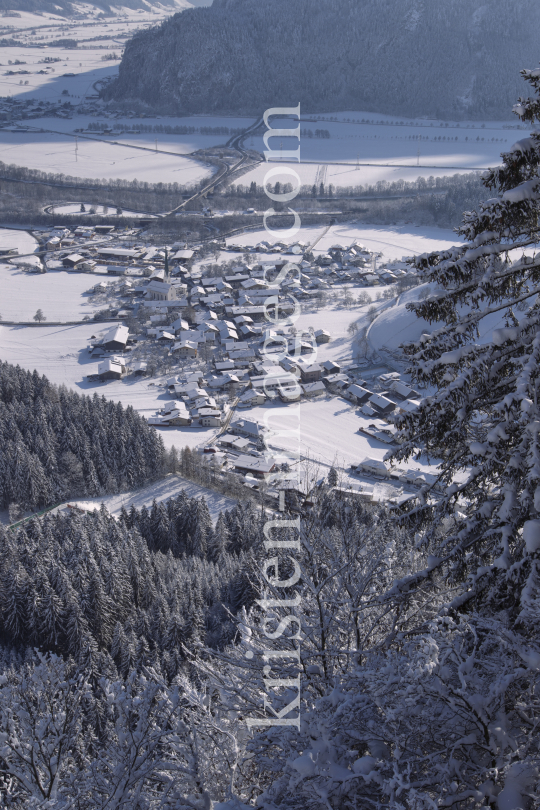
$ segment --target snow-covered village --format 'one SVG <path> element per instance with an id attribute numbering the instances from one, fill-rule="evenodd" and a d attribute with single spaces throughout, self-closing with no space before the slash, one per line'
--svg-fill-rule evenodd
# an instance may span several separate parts
<path id="1" fill-rule="evenodd" d="M 539 266 L 540 144 L 540 8 L 523 1 L 435 0 L 408 3 L 342 0 L 122 0 L 0 0 L 0 807 L 12 810 L 529 810 L 540 807 L 540 577 L 540 347 Z"/>

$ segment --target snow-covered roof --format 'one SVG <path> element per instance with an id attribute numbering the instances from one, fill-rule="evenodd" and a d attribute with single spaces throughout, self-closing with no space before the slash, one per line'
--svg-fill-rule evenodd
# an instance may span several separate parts
<path id="1" fill-rule="evenodd" d="M 113 341 L 116 342 L 126 344 L 129 336 L 129 328 L 122 325 L 113 326 L 102 335 L 100 339 L 100 344 L 105 344 Z"/>

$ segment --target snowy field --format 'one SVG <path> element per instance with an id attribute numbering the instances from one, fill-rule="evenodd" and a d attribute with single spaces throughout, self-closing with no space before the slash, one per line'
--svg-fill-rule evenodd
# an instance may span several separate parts
<path id="1" fill-rule="evenodd" d="M 76 203 L 69 203 L 51 206 L 46 207 L 51 212 L 54 206 L 54 213 L 58 215 L 66 214 L 67 215 L 79 215 L 87 217 L 91 208 L 94 208 L 96 215 L 116 215 L 116 211 L 115 207 L 98 205 L 84 201 L 82 203 L 85 207 L 85 211 L 81 212 L 81 202 Z M 122 214 L 118 216 L 134 218 L 142 218 L 155 217 L 155 215 L 142 212 L 136 212 L 122 207 Z"/>
<path id="2" fill-rule="evenodd" d="M 183 117 L 161 117 L 138 119 L 131 119 L 120 116 L 114 121 L 97 115 L 88 116 L 74 116 L 70 121 L 62 121 L 62 131 L 73 132 L 75 128 L 87 127 L 91 123 L 99 122 L 116 130 L 119 134 L 104 137 L 112 138 L 121 143 L 138 145 L 152 149 L 156 148 L 182 154 L 189 154 L 198 150 L 220 146 L 224 146 L 233 135 L 232 130 L 244 130 L 256 121 L 251 117 L 219 117 L 202 115 Z M 230 134 L 202 134 L 198 132 L 190 134 L 171 134 L 160 132 L 143 132 L 121 131 L 125 128 L 132 127 L 136 130 L 142 125 L 149 126 L 193 127 L 197 129 L 208 128 L 227 128 Z M 41 120 L 37 123 L 42 124 Z"/>
<path id="3" fill-rule="evenodd" d="M 383 460 L 389 449 L 389 445 L 357 432 L 360 427 L 367 428 L 375 419 L 363 416 L 358 408 L 343 398 L 327 396 L 316 401 L 303 401 L 295 405 L 275 404 L 256 407 L 249 411 L 249 416 L 270 428 L 271 433 L 267 441 L 272 450 L 282 450 L 286 453 L 300 452 L 303 457 L 309 457 L 314 464 L 313 476 L 317 479 L 326 474 L 331 465 L 347 470 L 352 465 L 357 465 L 366 457 Z M 405 467 L 423 472 L 434 471 L 425 459 L 412 460 Z M 280 463 L 287 459 L 278 455 L 277 459 Z"/>
<path id="4" fill-rule="evenodd" d="M 108 50 L 94 47 L 82 49 L 46 46 L 25 48 L 11 47 L 4 47 L 1 52 L 2 62 L 0 68 L 0 95 L 15 97 L 19 100 L 31 99 L 36 101 L 61 102 L 70 101 L 74 106 L 97 93 L 93 83 L 117 75 L 119 59 L 103 61 L 102 57 L 107 54 Z M 60 36 L 72 38 L 68 32 L 50 38 L 55 39 Z M 46 63 L 44 59 L 61 59 L 53 63 Z M 12 64 L 17 60 L 23 64 Z M 11 70 L 14 75 L 8 75 Z M 65 76 L 69 73 L 75 76 Z"/>
<path id="5" fill-rule="evenodd" d="M 235 506 L 235 501 L 212 490 L 207 489 L 197 484 L 187 480 L 178 475 L 170 475 L 165 478 L 149 486 L 136 491 L 84 500 L 70 501 L 70 503 L 79 505 L 86 510 L 99 509 L 100 504 L 104 503 L 108 511 L 115 516 L 119 515 L 123 506 L 128 511 L 133 504 L 139 510 L 144 506 L 150 507 L 154 499 L 158 502 L 165 501 L 178 496 L 181 491 L 185 491 L 190 498 L 199 498 L 204 497 L 208 505 L 212 519 L 216 521 L 220 513 Z"/>
<path id="6" fill-rule="evenodd" d="M 98 302 L 92 302 L 86 294 L 95 283 L 95 279 L 87 274 L 51 270 L 44 274 L 29 273 L 13 265 L 0 263 L 0 284 L 3 291 L 1 298 L 1 314 L 4 321 L 31 321 L 38 308 L 41 308 L 48 321 L 58 321 L 82 320 L 86 316 L 92 316 L 95 310 L 103 308 Z"/>
<path id="7" fill-rule="evenodd" d="M 382 181 L 390 183 L 400 180 L 408 182 L 415 182 L 418 178 L 441 177 L 463 173 L 469 173 L 471 169 L 454 169 L 415 167 L 408 168 L 389 166 L 382 164 L 356 167 L 356 162 L 347 164 L 325 161 L 318 163 L 291 163 L 283 162 L 283 165 L 295 171 L 300 178 L 303 185 L 319 185 L 321 177 L 320 171 L 324 169 L 324 183 L 327 188 L 331 183 L 336 189 L 360 186 L 364 187 L 373 186 Z M 254 168 L 240 177 L 237 182 L 249 187 L 251 182 L 255 182 L 259 185 L 264 185 L 264 178 L 270 168 L 275 168 L 276 163 L 269 164 L 261 163 Z M 283 176 L 282 182 L 294 182 L 290 174 Z M 273 175 L 271 183 L 282 178 Z M 501 159 L 495 159 L 491 165 L 499 164 Z M 294 202 L 290 204 L 294 207 Z"/>
<path id="8" fill-rule="evenodd" d="M 21 261 L 25 263 L 36 266 L 41 266 L 38 257 L 29 256 L 28 254 L 34 253 L 38 246 L 38 242 L 31 234 L 26 231 L 21 229 L 5 228 L 0 228 L 0 248 L 17 248 L 19 256 L 25 256 Z M 3 289 L 2 301 L 4 301 L 6 294 L 12 295 L 16 294 L 9 283 L 6 285 L 2 280 L 2 291 Z M 16 263 L 17 259 L 12 260 Z"/>
<path id="9" fill-rule="evenodd" d="M 345 112 L 333 116 L 339 121 L 331 121 L 329 116 L 315 116 L 303 115 L 300 125 L 303 134 L 300 143 L 301 163 L 283 163 L 297 172 L 304 184 L 323 183 L 340 187 L 373 185 L 380 181 L 392 182 L 399 179 L 413 181 L 420 177 L 437 177 L 487 168 L 500 163 L 500 153 L 507 150 L 529 130 L 513 122 L 453 122 L 419 119 L 398 119 L 373 113 Z M 260 164 L 242 178 L 244 185 L 254 181 L 262 185 L 268 167 Z M 295 150 L 298 145 L 298 140 L 286 137 L 270 140 L 272 150 Z M 262 152 L 265 148 L 261 136 L 247 139 L 246 145 Z M 296 121 L 282 121 L 272 118 L 272 127 L 297 125 Z M 316 130 L 328 130 L 330 138 L 314 138 Z M 306 136 L 310 130 L 314 137 Z"/>
<path id="10" fill-rule="evenodd" d="M 68 100 L 77 103 L 89 95 L 95 95 L 94 82 L 116 75 L 122 52 L 127 39 L 137 31 L 153 26 L 177 11 L 190 7 L 188 0 L 175 0 L 175 6 L 157 6 L 132 10 L 121 7 L 113 8 L 112 13 L 105 17 L 102 8 L 89 3 L 73 3 L 78 17 L 64 17 L 60 15 L 17 12 L 17 16 L 0 17 L 0 38 L 12 38 L 23 43 L 24 47 L 3 47 L 0 69 L 0 95 L 51 101 Z M 59 40 L 75 40 L 79 47 L 71 48 L 49 44 Z M 45 57 L 61 60 L 48 64 L 43 61 Z M 16 59 L 25 64 L 10 66 Z M 66 98 L 61 95 L 64 89 L 71 95 Z M 63 73 L 75 73 L 70 77 L 62 77 Z M 16 75 L 3 75 L 12 69 Z M 116 59 L 101 59 L 116 54 Z M 30 71 L 24 74 L 17 74 L 19 70 Z"/>
<path id="11" fill-rule="evenodd" d="M 100 139 L 75 138 L 67 135 L 33 131 L 23 132 L 0 129 L 0 161 L 51 173 L 95 179 L 113 179 L 138 180 L 142 182 L 175 182 L 186 185 L 193 185 L 212 174 L 213 168 L 181 154 L 173 154 L 148 148 L 144 150 Z"/>
<path id="12" fill-rule="evenodd" d="M 34 13 L 26 11 L 18 11 L 16 16 L 8 16 L 0 18 L 0 35 L 4 37 L 11 36 L 26 43 L 31 44 L 67 36 L 83 42 L 91 37 L 108 35 L 114 37 L 127 32 L 153 25 L 161 19 L 190 6 L 189 0 L 174 0 L 174 4 L 163 6 L 155 4 L 151 7 L 143 6 L 139 9 L 130 9 L 119 4 L 111 7 L 111 14 L 104 18 L 102 6 L 89 2 L 78 2 L 71 2 L 77 17 L 64 17 L 59 9 L 57 14 L 46 13 Z"/>

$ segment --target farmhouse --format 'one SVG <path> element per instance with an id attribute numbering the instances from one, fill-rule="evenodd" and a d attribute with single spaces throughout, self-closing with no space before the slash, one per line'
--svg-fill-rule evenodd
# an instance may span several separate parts
<path id="1" fill-rule="evenodd" d="M 238 405 L 239 408 L 246 408 L 258 405 L 264 404 L 266 397 L 264 393 L 260 390 L 248 389 L 241 394 L 239 398 Z"/>
<path id="2" fill-rule="evenodd" d="M 85 261 L 85 257 L 79 254 L 71 254 L 63 259 L 63 266 L 70 269 L 77 268 Z"/>
<path id="3" fill-rule="evenodd" d="M 276 470 L 276 464 L 274 458 L 255 457 L 244 455 L 242 455 L 234 462 L 236 471 L 243 474 L 251 474 L 256 478 L 263 479 Z"/>
<path id="4" fill-rule="evenodd" d="M 101 381 L 121 379 L 124 375 L 126 371 L 126 368 L 118 359 L 115 358 L 111 359 L 107 359 L 98 365 L 98 377 Z"/>
<path id="5" fill-rule="evenodd" d="M 388 477 L 389 473 L 384 461 L 366 457 L 358 466 L 356 472 L 372 474 Z"/>
<path id="6" fill-rule="evenodd" d="M 219 410 L 205 409 L 206 412 L 200 416 L 200 422 L 201 426 L 208 427 L 217 427 L 221 426 L 222 416 L 221 412 Z"/>
<path id="7" fill-rule="evenodd" d="M 169 425 L 174 426 L 188 426 L 192 424 L 192 420 L 189 413 L 186 409 L 175 409 L 167 416 L 167 420 Z"/>
<path id="8" fill-rule="evenodd" d="M 195 358 L 197 355 L 197 344 L 194 342 L 185 340 L 181 342 L 174 345 L 171 351 L 177 353 L 179 357 L 184 358 Z"/>
<path id="9" fill-rule="evenodd" d="M 306 397 L 311 398 L 322 395 L 326 393 L 326 387 L 322 381 L 316 381 L 318 382 L 309 383 L 302 385 L 303 392 Z"/>
<path id="10" fill-rule="evenodd" d="M 397 399 L 405 400 L 416 399 L 421 395 L 418 392 L 410 388 L 400 381 L 393 381 L 390 387 L 391 390 Z"/>
<path id="11" fill-rule="evenodd" d="M 312 364 L 310 365 L 299 362 L 300 369 L 301 375 L 301 379 L 303 383 L 307 383 L 316 382 L 320 380 L 322 375 L 322 369 L 320 365 L 316 364 Z"/>
<path id="12" fill-rule="evenodd" d="M 97 250 L 100 256 L 108 260 L 127 261 L 140 258 L 144 252 L 135 249 L 121 248 L 109 248 L 101 247 Z"/>
<path id="13" fill-rule="evenodd" d="M 381 395 L 377 394 L 372 394 L 369 400 L 369 405 L 373 408 L 375 412 L 381 415 L 386 415 L 392 412 L 396 409 L 396 404 L 389 399 Z"/>
<path id="14" fill-rule="evenodd" d="M 323 329 L 315 331 L 315 337 L 317 344 L 324 344 L 330 342 L 331 338 L 330 333 Z"/>
<path id="15" fill-rule="evenodd" d="M 128 341 L 129 335 L 129 329 L 125 326 L 120 325 L 118 326 L 114 326 L 102 335 L 99 341 L 96 345 L 106 351 L 113 351 L 124 350 Z"/>
<path id="16" fill-rule="evenodd" d="M 132 367 L 132 373 L 137 376 L 146 376 L 147 372 L 147 362 L 143 361 L 136 361 Z"/>
<path id="17" fill-rule="evenodd" d="M 243 438 L 228 434 L 226 434 L 221 438 L 220 442 L 223 446 L 241 452 L 245 450 L 249 447 L 250 443 L 249 439 Z"/>
<path id="18" fill-rule="evenodd" d="M 329 375 L 338 374 L 342 371 L 340 365 L 332 361 L 328 360 L 321 364 L 323 371 L 323 373 Z"/>
<path id="19" fill-rule="evenodd" d="M 243 419 L 235 422 L 231 425 L 230 429 L 231 433 L 242 434 L 252 439 L 258 439 L 262 434 L 262 430 L 258 423 L 251 420 Z"/>
<path id="20" fill-rule="evenodd" d="M 373 395 L 370 391 L 364 388 L 357 384 L 352 384 L 347 388 L 345 392 L 348 398 L 360 405 L 361 405 L 368 401 Z"/>

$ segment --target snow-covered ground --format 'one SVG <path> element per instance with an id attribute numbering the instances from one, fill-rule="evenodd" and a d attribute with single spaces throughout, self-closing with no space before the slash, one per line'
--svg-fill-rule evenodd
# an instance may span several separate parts
<path id="1" fill-rule="evenodd" d="M 92 207 L 97 215 L 108 215 L 115 214 L 115 207 L 98 205 L 82 201 L 85 207 L 85 211 L 81 212 L 81 203 L 68 203 L 54 206 L 54 213 L 57 215 L 67 214 L 72 215 L 79 215 L 87 217 Z M 142 212 L 136 212 L 129 209 L 122 208 L 122 213 L 120 216 L 135 218 L 146 218 L 153 215 Z M 52 210 L 53 206 L 47 206 L 48 210 Z"/>
<path id="2" fill-rule="evenodd" d="M 110 12 L 106 17 L 103 12 L 103 6 L 88 2 L 78 2 L 71 2 L 77 16 L 64 16 L 59 8 L 57 13 L 18 11 L 0 19 L 0 36 L 5 37 L 10 36 L 28 43 L 38 42 L 52 38 L 71 37 L 84 41 L 90 37 L 108 35 L 112 36 L 156 24 L 159 20 L 185 8 L 192 7 L 188 0 L 177 0 L 165 6 L 159 3 L 151 2 L 138 9 L 131 9 L 120 4 L 115 5 L 111 4 Z"/>
<path id="3" fill-rule="evenodd" d="M 208 166 L 181 154 L 171 154 L 150 148 L 143 150 L 101 139 L 93 140 L 73 137 L 66 135 L 32 131 L 22 132 L 0 129 L 0 161 L 51 173 L 95 179 L 112 178 L 150 182 L 174 182 L 190 186 L 211 175 L 213 170 Z"/>
<path id="4" fill-rule="evenodd" d="M 35 266 L 40 266 L 39 257 L 27 255 L 34 253 L 38 246 L 37 240 L 29 233 L 23 229 L 7 228 L 0 227 L 0 248 L 16 248 L 18 251 L 18 255 L 22 257 L 21 262 Z M 10 284 L 6 284 L 2 283 L 2 289 L 4 294 L 8 293 L 11 298 L 17 294 Z M 1 301 L 5 300 L 3 295 Z M 17 259 L 12 260 L 16 263 Z"/>
<path id="5" fill-rule="evenodd" d="M 86 294 L 95 283 L 95 279 L 87 274 L 51 270 L 45 274 L 36 274 L 27 272 L 13 265 L 0 263 L 0 284 L 3 291 L 1 298 L 1 313 L 4 321 L 30 321 L 39 307 L 48 321 L 60 321 L 81 320 L 86 316 L 92 317 L 94 311 L 102 308 L 97 301 L 92 301 Z"/>
<path id="6" fill-rule="evenodd" d="M 376 420 L 363 416 L 358 408 L 343 398 L 327 396 L 314 401 L 303 401 L 292 406 L 279 403 L 257 407 L 250 410 L 249 417 L 270 428 L 271 432 L 267 440 L 271 449 L 285 451 L 283 456 L 276 456 L 280 463 L 293 452 L 312 459 L 315 469 L 313 473 L 316 479 L 326 475 L 329 465 L 347 470 L 351 465 L 357 465 L 366 458 L 383 460 L 389 449 L 389 445 L 358 432 L 359 428 L 366 428 Z M 426 459 L 412 460 L 406 467 L 424 472 L 433 471 Z"/>
<path id="7" fill-rule="evenodd" d="M 324 128 L 331 136 L 326 138 L 308 137 L 304 134 L 300 141 L 301 161 L 330 162 L 368 162 L 401 164 L 412 166 L 422 165 L 453 167 L 461 169 L 483 167 L 498 160 L 498 155 L 517 139 L 516 132 L 508 129 L 508 122 L 463 122 L 457 123 L 437 121 L 404 120 L 402 124 L 396 124 L 391 117 L 364 113 L 350 113 L 354 118 L 347 122 L 343 120 L 336 122 L 326 120 L 322 117 L 314 117 L 312 121 L 302 120 L 301 127 L 302 133 Z M 291 138 L 275 138 L 280 143 L 271 142 L 272 148 L 279 152 L 281 141 L 284 151 L 298 147 L 298 140 Z M 255 148 L 262 152 L 265 148 L 261 137 L 254 136 L 253 140 Z M 279 127 L 279 119 L 272 119 L 272 127 Z M 362 118 L 376 121 L 378 123 L 361 123 Z"/>
<path id="8" fill-rule="evenodd" d="M 296 171 L 306 185 L 324 180 L 325 187 L 331 184 L 336 188 L 375 185 L 378 181 L 415 180 L 419 177 L 437 177 L 487 168 L 500 163 L 500 153 L 509 149 L 528 129 L 513 122 L 451 122 L 434 120 L 406 119 L 361 112 L 345 112 L 332 116 L 321 115 L 315 116 L 303 115 L 301 120 L 300 163 L 284 161 L 284 165 Z M 242 177 L 241 183 L 247 184 L 253 181 L 262 184 L 269 166 L 261 164 Z M 269 146 L 275 151 L 295 150 L 298 146 L 298 140 L 286 137 L 272 139 Z M 262 152 L 265 148 L 260 135 L 246 140 L 246 145 Z M 272 120 L 272 128 L 297 126 L 297 121 L 280 122 L 277 118 Z M 306 137 L 309 130 L 314 135 L 317 129 L 328 130 L 330 138 Z M 284 183 L 291 179 L 284 177 Z"/>
<path id="9" fill-rule="evenodd" d="M 97 498 L 73 501 L 69 502 L 88 510 L 99 509 L 100 504 L 104 503 L 108 511 L 115 516 L 119 514 L 123 506 L 127 511 L 133 505 L 138 509 L 151 506 L 154 499 L 159 502 L 178 496 L 181 491 L 185 491 L 190 498 L 199 498 L 204 497 L 208 505 L 212 519 L 216 521 L 220 513 L 234 506 L 235 501 L 215 491 L 203 487 L 185 479 L 178 475 L 170 475 L 165 478 L 144 488 L 131 492 Z"/>
<path id="10" fill-rule="evenodd" d="M 432 284 L 425 284 L 410 290 L 402 296 L 398 305 L 383 311 L 373 323 L 369 332 L 369 344 L 376 349 L 385 349 L 396 350 L 403 344 L 419 340 L 424 332 L 429 334 L 445 324 L 437 322 L 430 323 L 418 317 L 406 308 L 407 303 L 411 301 L 417 301 L 426 290 L 432 293 L 437 291 Z M 491 342 L 493 331 L 508 326 L 504 308 L 499 312 L 488 316 L 479 323 L 479 332 L 476 342 L 480 344 Z M 516 309 L 515 314 L 518 321 L 525 315 Z M 469 310 L 461 309 L 463 315 Z"/>

